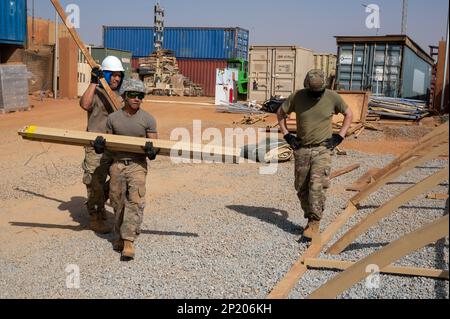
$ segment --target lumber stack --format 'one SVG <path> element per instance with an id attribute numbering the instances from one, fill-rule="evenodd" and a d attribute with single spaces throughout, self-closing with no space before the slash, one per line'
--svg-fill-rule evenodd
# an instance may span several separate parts
<path id="1" fill-rule="evenodd" d="M 417 100 L 412 100 L 397 98 L 380 97 L 376 97 L 372 96 L 369 102 L 369 113 L 372 117 L 372 115 L 397 119 L 415 120 L 416 121 L 421 119 L 430 114 L 427 108 L 426 102 Z"/>
<path id="2" fill-rule="evenodd" d="M 205 161 L 214 160 L 220 157 L 222 162 L 229 163 L 239 163 L 240 157 L 240 149 L 223 147 L 212 147 L 208 145 L 178 142 L 156 139 L 151 139 L 98 133 L 51 128 L 32 126 L 25 127 L 17 132 L 23 139 L 27 140 L 52 143 L 79 146 L 92 146 L 97 136 L 102 135 L 106 140 L 106 149 L 113 151 L 129 152 L 131 153 L 144 154 L 144 147 L 147 142 L 153 142 L 154 147 L 160 150 L 159 155 L 175 157 L 182 159 L 200 159 Z"/>
<path id="3" fill-rule="evenodd" d="M 147 94 L 160 95 L 194 96 L 203 96 L 203 88 L 186 77 L 181 74 L 179 68 L 176 58 L 171 50 L 161 50 L 151 54 L 150 56 L 141 58 L 138 59 L 139 67 L 138 72 L 144 83 L 147 89 Z"/>

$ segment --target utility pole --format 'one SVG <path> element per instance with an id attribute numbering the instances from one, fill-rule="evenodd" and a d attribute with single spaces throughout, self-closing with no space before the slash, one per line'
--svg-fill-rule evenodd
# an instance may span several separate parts
<path id="1" fill-rule="evenodd" d="M 402 16 L 401 33 L 402 35 L 406 35 L 407 30 L 407 26 L 408 6 L 408 0 L 403 0 Z"/>
<path id="2" fill-rule="evenodd" d="M 55 101 L 57 99 L 58 89 L 58 68 L 59 46 L 58 35 L 59 37 L 58 26 L 58 13 L 55 9 L 55 39 L 54 60 L 54 76 L 53 81 L 54 93 L 54 97 Z"/>
<path id="3" fill-rule="evenodd" d="M 154 8 L 154 29 L 155 27 L 154 36 L 154 44 L 156 51 L 160 51 L 163 47 L 164 37 L 163 32 L 164 34 L 164 9 L 159 5 L 161 4 L 157 3 Z"/>
<path id="4" fill-rule="evenodd" d="M 155 84 L 162 81 L 162 72 L 160 63 L 161 53 L 162 48 L 163 50 L 164 36 L 164 9 L 157 2 L 154 8 L 154 44 L 157 58 L 156 61 L 157 62 L 155 76 Z"/>
<path id="5" fill-rule="evenodd" d="M 32 46 L 34 46 L 35 40 L 35 2 L 36 1 L 32 0 Z"/>
<path id="6" fill-rule="evenodd" d="M 447 80 L 448 67 L 449 51 L 449 15 L 448 13 L 447 24 L 446 44 L 446 45 L 444 65 L 444 78 L 442 90 L 441 103 L 440 108 L 441 112 L 445 112 L 445 100 L 446 96 Z"/>

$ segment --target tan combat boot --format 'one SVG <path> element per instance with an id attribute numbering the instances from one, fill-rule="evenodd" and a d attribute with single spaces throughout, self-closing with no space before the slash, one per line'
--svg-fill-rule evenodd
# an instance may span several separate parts
<path id="1" fill-rule="evenodd" d="M 122 253 L 122 257 L 128 259 L 134 259 L 135 254 L 135 250 L 133 242 L 128 240 L 123 240 L 124 244 L 124 247 Z"/>
<path id="2" fill-rule="evenodd" d="M 90 227 L 93 231 L 97 233 L 104 234 L 110 233 L 112 229 L 106 224 L 100 216 L 94 215 L 90 217 Z"/>
<path id="3" fill-rule="evenodd" d="M 308 223 L 303 233 L 303 237 L 309 239 L 313 240 L 313 241 L 319 238 L 320 232 L 320 221 L 315 220 L 313 219 L 309 219 Z"/>
<path id="4" fill-rule="evenodd" d="M 124 243 L 123 239 L 119 238 L 120 239 L 116 239 L 113 244 L 113 248 L 115 251 L 122 252 L 124 248 Z"/>

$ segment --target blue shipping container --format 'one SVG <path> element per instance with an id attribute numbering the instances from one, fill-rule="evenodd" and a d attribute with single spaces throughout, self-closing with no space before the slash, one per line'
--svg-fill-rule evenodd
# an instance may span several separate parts
<path id="1" fill-rule="evenodd" d="M 375 94 L 383 95 L 387 97 L 426 100 L 431 86 L 432 67 L 434 62 L 432 58 L 412 40 L 406 36 L 388 35 L 390 36 L 360 37 L 337 37 L 338 51 L 337 77 L 336 82 L 338 89 L 357 91 L 363 91 L 368 90 Z"/>
<path id="2" fill-rule="evenodd" d="M 26 0 L 0 0 L 0 43 L 7 44 L 25 45 L 27 32 L 27 9 Z"/>
<path id="3" fill-rule="evenodd" d="M 166 27 L 164 31 L 164 49 L 173 50 L 177 58 L 186 59 L 208 59 L 225 60 L 231 58 L 242 58 L 247 59 L 248 54 L 249 36 L 249 31 L 239 28 L 230 28 Z M 104 47 L 115 49 L 130 51 L 133 53 L 133 57 L 144 57 L 150 55 L 154 50 L 153 37 L 154 27 L 129 27 L 103 26 L 103 41 Z"/>

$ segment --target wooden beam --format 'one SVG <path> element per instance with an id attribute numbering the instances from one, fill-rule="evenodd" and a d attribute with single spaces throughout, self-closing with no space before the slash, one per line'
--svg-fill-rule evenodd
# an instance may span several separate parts
<path id="1" fill-rule="evenodd" d="M 186 143 L 156 139 L 139 138 L 135 137 L 80 131 L 73 131 L 61 129 L 49 128 L 33 126 L 28 126 L 17 132 L 22 138 L 27 140 L 79 146 L 92 146 L 93 142 L 97 136 L 103 136 L 106 140 L 106 149 L 113 151 L 121 151 L 141 154 L 145 154 L 143 149 L 147 141 L 153 142 L 154 147 L 160 150 L 160 155 L 169 156 L 173 155 L 187 159 L 203 159 L 201 160 L 215 159 L 213 155 L 221 156 L 221 162 L 230 163 L 239 163 L 240 157 L 240 149 L 222 147 L 218 146 L 214 148 L 214 154 L 210 154 L 209 145 Z"/>
<path id="2" fill-rule="evenodd" d="M 295 286 L 307 269 L 303 262 L 304 258 L 314 258 L 318 256 L 323 248 L 332 238 L 345 224 L 349 218 L 355 214 L 358 210 L 357 206 L 360 201 L 366 198 L 381 187 L 391 179 L 395 178 L 405 171 L 431 159 L 436 157 L 436 153 L 443 152 L 448 152 L 448 133 L 449 127 L 447 122 L 426 135 L 419 142 L 412 150 L 408 151 L 401 155 L 379 173 L 376 176 L 385 178 L 380 183 L 368 185 L 363 191 L 363 194 L 359 194 L 350 200 L 346 208 L 329 226 L 321 235 L 321 242 L 315 245 L 311 245 L 302 256 L 300 256 L 287 273 L 272 290 L 267 297 L 269 299 L 282 299 L 287 298 L 290 292 Z M 415 157 L 412 163 L 411 158 L 420 151 L 427 154 L 417 159 Z M 435 147 L 433 151 L 429 152 L 431 147 Z M 429 151 L 424 152 L 424 149 Z"/>
<path id="3" fill-rule="evenodd" d="M 98 65 L 93 58 L 80 38 L 77 32 L 74 27 L 70 26 L 67 22 L 68 20 L 64 10 L 60 4 L 58 0 L 51 0 L 52 3 L 59 15 L 61 19 L 67 28 L 73 39 L 91 67 L 92 68 Z M 103 77 L 100 81 L 107 94 L 107 96 L 111 105 L 114 109 L 116 111 L 121 108 L 122 104 L 118 99 L 111 89 L 109 85 Z M 55 26 L 58 28 L 58 25 Z"/>
<path id="4" fill-rule="evenodd" d="M 365 271 L 369 265 L 376 265 L 381 269 L 419 249 L 444 237 L 449 235 L 449 216 L 447 215 L 430 224 L 404 236 L 356 263 L 334 278 L 308 296 L 309 299 L 328 299 L 335 298 L 370 274 Z"/>
<path id="5" fill-rule="evenodd" d="M 379 222 L 382 219 L 388 216 L 396 210 L 402 205 L 410 201 L 431 188 L 448 179 L 449 173 L 449 168 L 447 167 L 432 175 L 408 189 L 399 195 L 391 199 L 353 227 L 346 233 L 331 247 L 327 250 L 327 254 L 339 254 L 362 234 Z"/>
<path id="6" fill-rule="evenodd" d="M 348 167 L 338 170 L 332 172 L 330 176 L 330 179 L 334 179 L 335 178 L 353 171 L 354 170 L 358 169 L 360 166 L 360 164 L 355 164 Z"/>
<path id="7" fill-rule="evenodd" d="M 449 195 L 447 194 L 430 194 L 426 196 L 427 199 L 440 200 L 445 200 L 449 198 Z"/>
<path id="8" fill-rule="evenodd" d="M 290 291 L 294 288 L 297 283 L 307 270 L 307 268 L 304 264 L 304 260 L 307 258 L 316 258 L 321 252 L 323 248 L 346 222 L 357 210 L 356 206 L 349 202 L 347 207 L 333 222 L 320 236 L 321 240 L 319 244 L 311 245 L 302 256 L 300 256 L 287 273 L 272 290 L 267 297 L 269 299 L 286 299 L 289 295 Z"/>
<path id="9" fill-rule="evenodd" d="M 447 142 L 439 145 L 435 147 L 429 148 L 423 155 L 409 159 L 385 172 L 384 176 L 378 179 L 375 179 L 375 181 L 369 185 L 359 193 L 354 196 L 351 200 L 356 206 L 363 200 L 383 186 L 390 181 L 401 175 L 405 172 L 410 170 L 428 161 L 436 158 L 440 156 L 444 152 L 448 152 L 448 136 L 447 138 Z"/>
<path id="10" fill-rule="evenodd" d="M 358 192 L 365 188 L 365 187 L 374 181 L 373 177 L 380 168 L 373 168 L 371 169 L 370 169 L 363 175 L 351 185 L 346 187 L 347 192 L 348 191 L 358 191 Z"/>
<path id="11" fill-rule="evenodd" d="M 405 267 L 395 266 L 389 265 L 380 270 L 381 273 L 390 274 L 409 276 L 425 277 L 429 278 L 449 280 L 449 270 L 444 270 L 423 268 L 411 267 Z M 326 269 L 345 270 L 349 268 L 355 264 L 355 262 L 349 261 L 333 260 L 310 258 L 306 258 L 304 261 L 305 266 L 309 269 Z"/>

